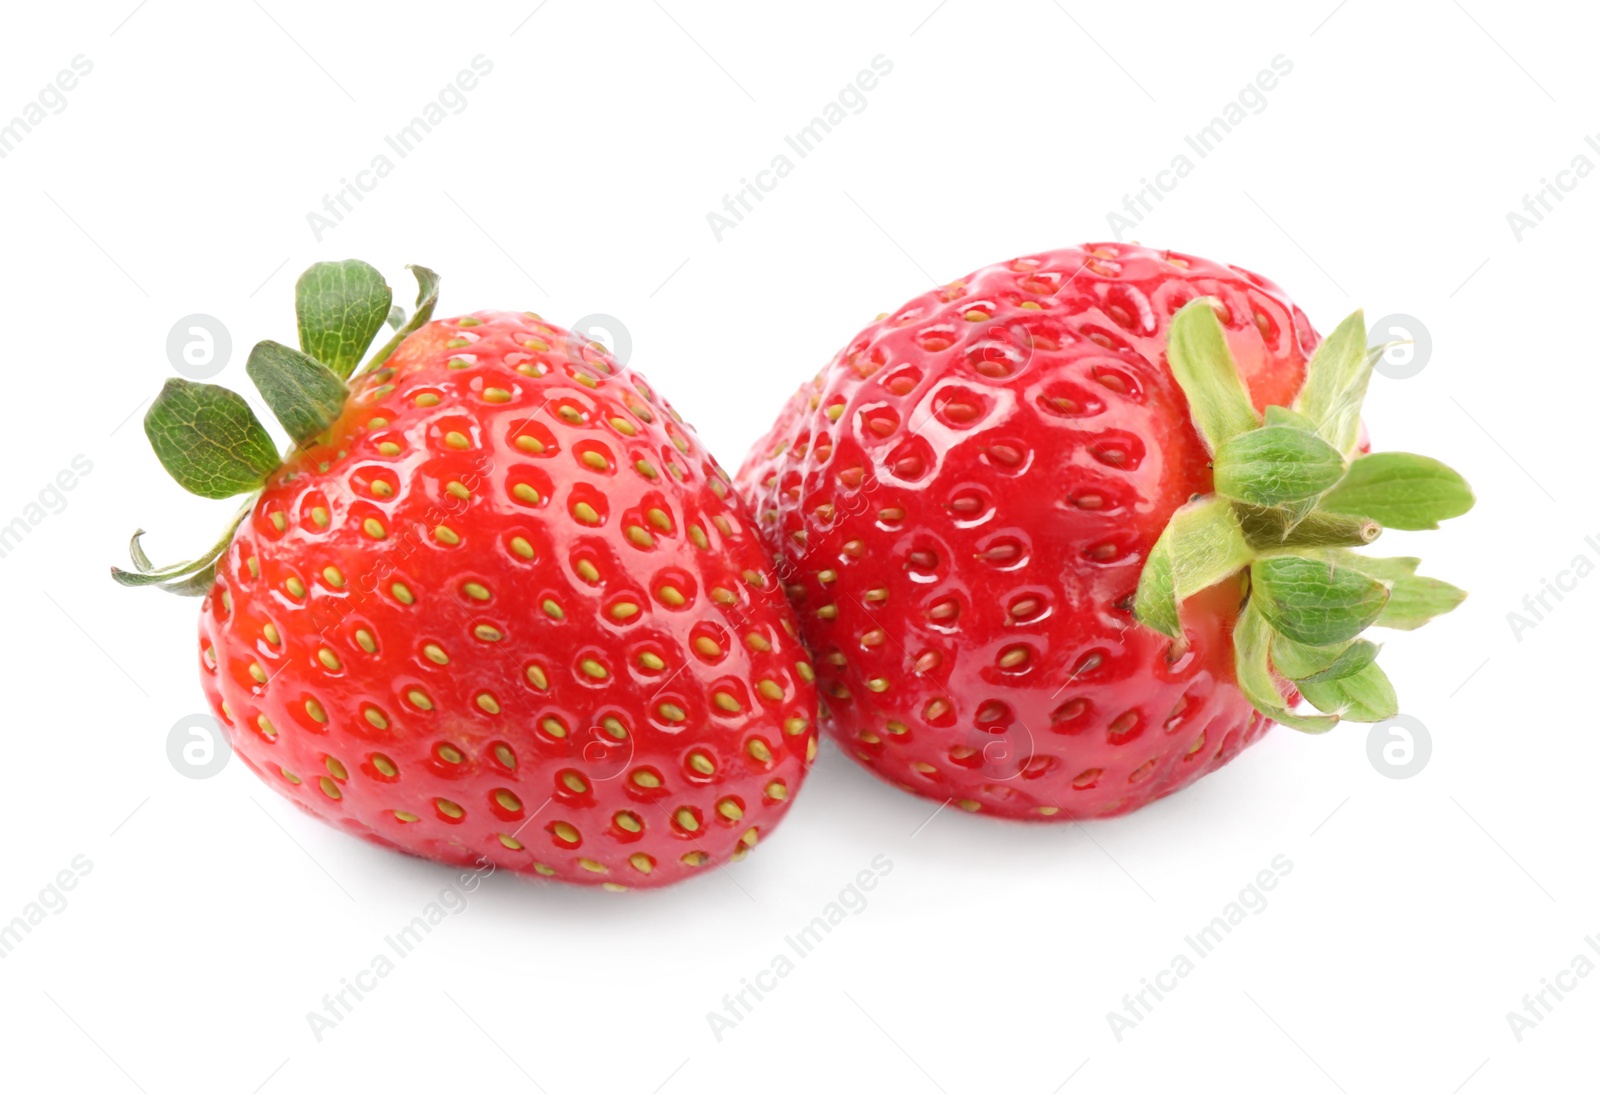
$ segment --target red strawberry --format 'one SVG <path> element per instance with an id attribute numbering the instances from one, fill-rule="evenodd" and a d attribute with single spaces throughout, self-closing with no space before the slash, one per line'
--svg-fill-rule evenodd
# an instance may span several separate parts
<path id="1" fill-rule="evenodd" d="M 427 270 L 413 331 L 344 383 L 389 310 L 389 289 L 371 268 L 357 262 L 314 266 L 298 286 L 303 354 L 267 341 L 252 351 L 248 372 L 297 444 L 284 461 L 241 399 L 221 388 L 170 380 L 145 423 L 155 450 L 182 485 L 206 496 L 252 493 L 241 523 L 207 559 L 153 572 L 134 538 L 137 572 L 118 579 L 203 595 L 198 650 L 203 685 L 237 752 L 260 777 L 311 814 L 379 844 L 453 864 L 482 863 L 577 883 L 656 887 L 740 858 L 782 818 L 815 753 L 813 673 L 758 538 L 749 532 L 724 473 L 673 410 L 637 375 L 624 374 L 606 350 L 527 313 L 487 312 L 428 323 L 437 289 Z"/>
<path id="2" fill-rule="evenodd" d="M 1394 714 L 1393 692 L 1358 632 L 1370 623 L 1411 628 L 1459 602 L 1460 590 L 1413 574 L 1416 560 L 1368 560 L 1347 549 L 1371 540 L 1382 526 L 1426 528 L 1471 506 L 1471 491 L 1443 464 L 1404 454 L 1361 455 L 1358 409 L 1373 362 L 1358 312 L 1323 343 L 1277 286 L 1240 269 L 1136 245 L 1104 244 L 1049 252 L 989 267 L 916 299 L 864 329 L 788 406 L 739 474 L 822 674 L 824 723 L 849 753 L 892 784 L 975 812 L 1030 819 L 1126 813 L 1223 765 L 1277 720 L 1318 731 L 1343 717 L 1374 722 Z M 1295 687 L 1327 714 L 1294 715 L 1285 699 Z"/>

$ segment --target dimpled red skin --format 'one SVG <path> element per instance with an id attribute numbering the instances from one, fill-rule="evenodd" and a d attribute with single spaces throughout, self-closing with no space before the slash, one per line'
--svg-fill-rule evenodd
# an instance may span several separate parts
<path id="1" fill-rule="evenodd" d="M 737 479 L 771 548 L 817 664 L 825 727 L 846 751 L 893 785 L 982 814 L 1036 820 L 1119 815 L 1180 788 L 1230 760 L 1271 726 L 1237 690 L 1230 634 L 1242 595 L 1237 583 L 1212 587 L 1184 605 L 1188 650 L 1174 657 L 1169 640 L 1134 621 L 1130 606 L 1144 560 L 1176 507 L 1212 489 L 1208 457 L 1165 359 L 1166 333 L 1178 308 L 1200 295 L 1219 299 L 1228 341 L 1258 407 L 1292 402 L 1318 335 L 1275 285 L 1243 270 L 1172 252 L 1109 242 L 1053 251 L 987 267 L 946 288 L 928 292 L 868 327 L 787 404 L 772 432 L 753 449 Z"/>
<path id="2" fill-rule="evenodd" d="M 488 312 L 429 323 L 407 339 L 382 370 L 355 378 L 344 412 L 319 445 L 296 455 L 273 475 L 222 559 L 200 615 L 202 683 L 239 756 L 265 781 L 309 813 L 378 844 L 452 864 L 481 864 L 584 884 L 660 886 L 739 857 L 781 819 L 815 752 L 815 691 L 789 608 L 721 470 L 666 404 L 598 348 L 526 314 Z"/>

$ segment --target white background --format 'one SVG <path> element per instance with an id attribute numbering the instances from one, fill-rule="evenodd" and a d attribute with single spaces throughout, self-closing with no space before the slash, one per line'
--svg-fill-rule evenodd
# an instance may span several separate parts
<path id="1" fill-rule="evenodd" d="M 1596 852 L 1595 576 L 1518 636 L 1506 616 L 1581 555 L 1600 561 L 1593 465 L 1595 258 L 1600 178 L 1580 178 L 1544 221 L 1517 238 L 1505 215 L 1580 154 L 1600 125 L 1590 12 L 1559 2 L 1113 4 L 1043 0 L 761 5 L 690 0 L 459 4 L 124 0 L 113 4 L 7 4 L 0 48 L 0 121 L 19 110 L 80 53 L 94 69 L 0 164 L 0 291 L 8 331 L 0 524 L 15 518 L 80 453 L 94 468 L 0 565 L 3 618 L 0 923 L 19 913 L 79 854 L 93 869 L 0 964 L 0 1084 L 12 1089 L 244 1092 L 364 1090 L 1093 1092 L 1202 1086 L 1247 1091 L 1509 1091 L 1593 1088 L 1600 973 L 1585 980 L 1519 1041 L 1506 1019 L 1600 934 Z M 990 261 L 1112 234 L 1105 218 L 1281 53 L 1294 69 L 1130 236 L 1249 267 L 1281 283 L 1324 331 L 1352 309 L 1416 315 L 1432 333 L 1432 359 L 1414 379 L 1376 379 L 1366 415 L 1378 445 L 1431 453 L 1463 470 L 1482 500 L 1443 532 L 1385 540 L 1473 593 L 1456 615 L 1390 642 L 1386 665 L 1432 742 L 1431 762 L 1411 779 L 1387 778 L 1369 761 L 1365 726 L 1313 739 L 1280 728 L 1222 772 L 1132 817 L 1089 825 L 1015 826 L 945 810 L 882 786 L 828 746 L 779 834 L 740 867 L 662 892 L 621 896 L 494 877 L 319 1042 L 306 1019 L 448 883 L 447 871 L 369 847 L 301 816 L 235 762 L 206 781 L 181 777 L 165 753 L 172 723 L 204 708 L 192 661 L 195 603 L 114 587 L 105 575 L 137 525 L 160 562 L 206 545 L 230 506 L 187 497 L 163 477 L 137 426 L 143 403 L 171 373 L 166 335 L 179 316 L 213 314 L 233 332 L 233 357 L 219 380 L 243 389 L 248 345 L 293 334 L 293 278 L 316 259 L 367 258 L 409 298 L 402 265 L 422 261 L 444 274 L 443 316 L 488 307 L 531 308 L 563 324 L 600 311 L 627 325 L 633 360 L 732 468 L 793 388 L 875 314 Z M 319 242 L 305 219 L 479 53 L 495 67 L 452 115 Z M 720 1042 L 706 1019 L 880 853 L 894 868 L 852 916 Z M 1294 864 L 1268 901 L 1120 1041 L 1106 1019 L 1280 853 Z M 717 241 L 705 218 L 881 53 L 894 70 L 740 225 Z"/>

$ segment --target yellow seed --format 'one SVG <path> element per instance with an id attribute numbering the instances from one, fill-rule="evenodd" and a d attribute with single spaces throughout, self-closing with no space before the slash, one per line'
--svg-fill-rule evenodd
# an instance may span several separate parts
<path id="1" fill-rule="evenodd" d="M 453 819 L 459 819 L 464 816 L 464 810 L 457 804 L 447 799 L 439 798 L 434 801 L 438 811 Z"/>
<path id="2" fill-rule="evenodd" d="M 795 663 L 795 668 L 798 675 L 806 682 L 813 682 L 815 678 L 813 669 L 809 663 L 803 661 Z"/>
<path id="3" fill-rule="evenodd" d="M 610 609 L 610 613 L 615 619 L 622 620 L 630 618 L 638 613 L 639 609 L 638 605 L 628 602 L 619 602 Z"/>
<path id="4" fill-rule="evenodd" d="M 423 392 L 414 397 L 414 405 L 421 407 L 431 407 L 437 405 L 440 401 L 439 395 L 431 392 Z"/>
<path id="5" fill-rule="evenodd" d="M 541 728 L 551 736 L 560 739 L 564 739 L 568 733 L 567 727 L 559 720 L 553 717 L 547 717 L 541 721 Z"/>
<path id="6" fill-rule="evenodd" d="M 371 758 L 372 767 L 386 778 L 393 778 L 398 774 L 397 769 L 393 762 L 386 756 L 382 754 L 374 754 Z"/>
<path id="7" fill-rule="evenodd" d="M 328 721 L 328 717 L 322 705 L 316 699 L 309 699 L 305 701 L 304 706 L 307 713 L 314 721 L 320 724 L 326 724 Z"/>
<path id="8" fill-rule="evenodd" d="M 459 481 L 451 480 L 446 486 L 446 492 L 458 500 L 464 500 L 471 497 L 471 490 Z"/>
<path id="9" fill-rule="evenodd" d="M 737 699 L 729 693 L 720 691 L 713 693 L 713 701 L 719 709 L 729 712 L 738 712 L 741 708 Z"/>
<path id="10" fill-rule="evenodd" d="M 731 821 L 737 821 L 743 818 L 744 812 L 743 808 L 735 801 L 731 798 L 718 801 L 717 810 L 720 815 Z"/>
<path id="11" fill-rule="evenodd" d="M 868 689 L 876 693 L 882 693 L 888 690 L 890 686 L 889 680 L 880 677 L 868 680 L 867 685 Z"/>
<path id="12" fill-rule="evenodd" d="M 526 539 L 520 536 L 515 536 L 509 542 L 510 549 L 521 558 L 532 559 L 535 554 L 533 547 Z"/>
<path id="13" fill-rule="evenodd" d="M 758 830 L 753 827 L 744 832 L 740 840 L 745 846 L 753 848 L 756 844 L 758 840 Z"/>
<path id="14" fill-rule="evenodd" d="M 589 872 L 602 873 L 608 872 L 608 868 L 594 860 L 584 857 L 580 857 L 579 862 L 580 866 Z"/>
<path id="15" fill-rule="evenodd" d="M 513 486 L 511 492 L 514 498 L 527 504 L 532 505 L 538 504 L 540 496 L 533 487 L 525 483 L 518 483 Z"/>
<path id="16" fill-rule="evenodd" d="M 465 449 L 469 447 L 470 443 L 467 437 L 459 431 L 450 431 L 445 434 L 444 440 L 448 447 L 459 449 Z"/>
<path id="17" fill-rule="evenodd" d="M 580 502 L 575 505 L 573 510 L 575 518 L 587 524 L 598 524 L 600 519 L 597 512 L 587 502 Z"/>
<path id="18" fill-rule="evenodd" d="M 475 702 L 479 708 L 490 714 L 498 714 L 501 710 L 500 704 L 491 694 L 484 692 L 475 697 Z"/>
<path id="19" fill-rule="evenodd" d="M 754 632 L 752 632 L 746 636 L 746 644 L 751 648 L 759 652 L 769 652 L 772 648 L 771 643 L 763 636 Z"/>
<path id="20" fill-rule="evenodd" d="M 508 770 L 514 770 L 516 766 L 516 756 L 506 744 L 496 744 L 493 751 L 497 761 Z"/>
<path id="21" fill-rule="evenodd" d="M 388 482 L 379 479 L 372 482 L 370 488 L 372 493 L 376 496 L 383 498 L 391 497 L 394 493 L 393 488 Z"/>
<path id="22" fill-rule="evenodd" d="M 355 637 L 358 644 L 364 651 L 370 654 L 376 652 L 377 648 L 377 644 L 375 639 L 371 632 L 364 628 L 360 628 L 355 633 Z"/>
<path id="23" fill-rule="evenodd" d="M 318 528 L 326 528 L 330 522 L 330 516 L 328 510 L 322 506 L 312 507 L 311 516 L 313 522 Z"/>
<path id="24" fill-rule="evenodd" d="M 669 585 L 664 585 L 657 592 L 658 598 L 664 603 L 672 607 L 680 607 L 686 603 L 686 599 L 678 589 Z"/>
<path id="25" fill-rule="evenodd" d="M 474 582 L 468 582 L 463 585 L 463 592 L 469 597 L 475 600 L 482 601 L 487 601 L 491 595 L 488 589 L 480 583 Z"/>
<path id="26" fill-rule="evenodd" d="M 794 716 L 785 721 L 785 732 L 791 736 L 800 734 L 807 728 L 808 724 L 807 719 L 801 716 Z"/>
<path id="27" fill-rule="evenodd" d="M 346 582 L 341 570 L 337 567 L 331 565 L 324 568 L 322 572 L 324 578 L 328 584 L 336 588 L 343 588 Z"/>
<path id="28" fill-rule="evenodd" d="M 391 587 L 391 591 L 395 598 L 397 600 L 404 605 L 412 605 L 415 601 L 415 597 L 406 585 L 396 582 Z"/>
<path id="29" fill-rule="evenodd" d="M 674 813 L 674 818 L 678 826 L 689 832 L 699 831 L 700 822 L 689 808 L 680 808 Z"/>
<path id="30" fill-rule="evenodd" d="M 642 824 L 634 813 L 624 811 L 616 813 L 613 819 L 616 826 L 630 833 L 637 833 L 642 831 Z"/>
<path id="31" fill-rule="evenodd" d="M 577 844 L 580 840 L 580 835 L 577 829 L 569 823 L 562 821 L 557 821 L 553 826 L 553 831 L 558 839 L 571 844 Z"/>
<path id="32" fill-rule="evenodd" d="M 640 770 L 634 773 L 631 780 L 640 787 L 650 789 L 659 788 L 662 784 L 660 778 L 652 772 Z"/>
<path id="33" fill-rule="evenodd" d="M 518 435 L 514 442 L 518 449 L 533 454 L 543 453 L 545 446 L 537 438 L 526 435 Z"/>
<path id="34" fill-rule="evenodd" d="M 645 478 L 653 480 L 657 478 L 658 474 L 654 467 L 647 460 L 641 459 L 634 464 L 636 470 Z"/>
<path id="35" fill-rule="evenodd" d="M 765 789 L 766 796 L 770 799 L 779 801 L 786 800 L 787 796 L 787 789 L 785 784 L 781 781 L 775 780 L 767 785 Z"/>
<path id="36" fill-rule="evenodd" d="M 342 763 L 335 758 L 330 756 L 325 758 L 325 766 L 331 775 L 338 780 L 343 781 L 348 779 L 348 772 Z"/>
<path id="37" fill-rule="evenodd" d="M 285 580 L 285 587 L 292 597 L 298 599 L 304 597 L 306 592 L 305 586 L 299 578 L 292 576 Z"/>
<path id="38" fill-rule="evenodd" d="M 323 793 L 329 798 L 336 801 L 341 799 L 342 794 L 337 785 L 331 777 L 324 776 L 319 779 L 319 785 Z"/>
<path id="39" fill-rule="evenodd" d="M 610 465 L 603 455 L 593 451 L 588 451 L 581 454 L 580 458 L 584 464 L 594 469 L 601 470 L 607 470 Z"/>
<path id="40" fill-rule="evenodd" d="M 423 653 L 429 660 L 441 665 L 449 663 L 449 657 L 442 648 L 434 643 L 428 643 L 423 646 Z"/>
<path id="41" fill-rule="evenodd" d="M 709 861 L 709 856 L 706 852 L 700 851 L 690 851 L 681 856 L 680 860 L 687 865 L 694 866 L 699 866 L 704 864 Z"/>
<path id="42" fill-rule="evenodd" d="M 774 681 L 769 679 L 762 679 L 757 686 L 758 691 L 765 699 L 776 701 L 783 699 L 784 695 L 784 689 Z"/>
<path id="43" fill-rule="evenodd" d="M 284 779 L 294 785 L 300 785 L 302 781 L 301 779 L 286 769 L 280 767 L 280 773 Z"/>
<path id="44" fill-rule="evenodd" d="M 461 752 L 451 745 L 445 744 L 441 744 L 436 751 L 439 758 L 451 764 L 460 764 L 464 758 Z"/>
<path id="45" fill-rule="evenodd" d="M 686 714 L 681 708 L 674 704 L 668 703 L 658 704 L 658 713 L 666 720 L 672 722 L 680 722 L 686 719 Z"/>
<path id="46" fill-rule="evenodd" d="M 769 762 L 772 758 L 771 752 L 765 742 L 758 738 L 753 738 L 747 745 L 746 750 L 749 755 L 758 762 L 763 763 Z"/>
<path id="47" fill-rule="evenodd" d="M 416 814 L 404 811 L 397 810 L 392 812 L 396 819 L 403 823 L 411 823 L 416 822 L 419 818 Z"/>
<path id="48" fill-rule="evenodd" d="M 485 401 L 493 403 L 506 403 L 511 399 L 511 395 L 509 391 L 495 387 L 489 387 L 484 389 L 482 395 Z"/>
<path id="49" fill-rule="evenodd" d="M 609 674 L 603 665 L 592 659 L 585 659 L 580 662 L 580 669 L 588 676 L 594 679 L 606 679 Z"/>
<path id="50" fill-rule="evenodd" d="M 601 725 L 612 737 L 618 740 L 628 739 L 628 730 L 615 716 L 608 716 L 602 719 Z"/>
<path id="51" fill-rule="evenodd" d="M 588 559 L 578 561 L 574 568 L 578 575 L 591 584 L 598 582 L 600 578 L 600 574 L 597 568 Z"/>
<path id="52" fill-rule="evenodd" d="M 254 681 L 259 684 L 266 684 L 268 677 L 264 669 L 258 662 L 252 661 L 249 666 L 248 670 L 249 674 Z"/>
<path id="53" fill-rule="evenodd" d="M 1025 648 L 1018 648 L 1006 652 L 999 659 L 999 666 L 1007 668 L 1014 667 L 1025 662 L 1029 659 L 1029 651 Z"/>
<path id="54" fill-rule="evenodd" d="M 270 740 L 276 738 L 276 731 L 270 721 L 265 714 L 257 716 L 257 726 L 261 733 Z"/>
<path id="55" fill-rule="evenodd" d="M 453 546 L 460 543 L 460 536 L 446 525 L 440 524 L 434 530 L 435 537 L 444 544 Z"/>
<path id="56" fill-rule="evenodd" d="M 630 437 L 637 435 L 637 428 L 627 421 L 619 417 L 614 417 L 609 420 L 609 424 L 618 432 Z"/>
<path id="57" fill-rule="evenodd" d="M 709 775 L 715 773 L 715 766 L 711 760 L 705 753 L 695 752 L 689 756 L 689 763 L 692 769 L 702 775 Z"/>
<path id="58" fill-rule="evenodd" d="M 389 724 L 385 716 L 375 708 L 370 707 L 363 710 L 363 714 L 366 720 L 375 728 L 381 730 L 387 729 Z"/>
<path id="59" fill-rule="evenodd" d="M 528 680 L 536 687 L 542 690 L 546 689 L 548 685 L 547 677 L 543 669 L 537 665 L 529 665 L 525 671 Z"/>
<path id="60" fill-rule="evenodd" d="M 389 457 L 397 456 L 401 450 L 400 446 L 396 443 L 391 441 L 385 441 L 380 443 L 376 446 L 380 454 Z"/>
<path id="61" fill-rule="evenodd" d="M 497 837 L 504 846 L 511 850 L 523 850 L 523 845 L 511 835 L 501 833 Z"/>
<path id="62" fill-rule="evenodd" d="M 280 511 L 273 511 L 269 516 L 269 520 L 275 530 L 281 532 L 285 530 L 287 521 L 285 515 Z"/>
<path id="63" fill-rule="evenodd" d="M 330 649 L 324 647 L 318 651 L 317 655 L 319 660 L 324 666 L 330 670 L 336 671 L 342 668 L 342 663 L 335 653 Z"/>
<path id="64" fill-rule="evenodd" d="M 543 876 L 552 876 L 556 873 L 553 868 L 545 864 L 536 862 L 533 869 L 539 874 Z"/>
<path id="65" fill-rule="evenodd" d="M 655 542 L 654 537 L 646 530 L 636 525 L 630 525 L 626 530 L 626 536 L 631 543 L 642 548 L 649 548 L 654 546 Z"/>
<path id="66" fill-rule="evenodd" d="M 665 663 L 660 657 L 653 653 L 647 652 L 640 654 L 637 662 L 644 668 L 654 671 L 659 671 L 665 667 Z"/>
<path id="67" fill-rule="evenodd" d="M 558 620 L 563 619 L 565 614 L 560 605 L 551 599 L 545 599 L 542 603 L 542 608 L 547 615 L 554 619 Z"/>
<path id="68" fill-rule="evenodd" d="M 497 789 L 494 794 L 495 799 L 502 809 L 511 812 L 520 812 L 523 808 L 520 799 L 513 793 L 506 789 Z"/>
<path id="69" fill-rule="evenodd" d="M 691 525 L 688 533 L 691 540 L 697 548 L 706 549 L 709 545 L 708 539 L 704 531 L 697 525 Z"/>
<path id="70" fill-rule="evenodd" d="M 572 772 L 568 772 L 562 775 L 562 783 L 574 793 L 581 794 L 587 793 L 589 789 L 588 785 L 582 777 Z"/>
<path id="71" fill-rule="evenodd" d="M 718 657 L 724 652 L 721 648 L 711 637 L 699 636 L 693 641 L 696 651 L 707 657 Z"/>
<path id="72" fill-rule="evenodd" d="M 369 517 L 363 521 L 363 530 L 369 537 L 380 540 L 385 539 L 387 534 L 386 530 L 381 522 L 375 518 Z"/>
<path id="73" fill-rule="evenodd" d="M 629 860 L 631 865 L 637 870 L 642 873 L 649 874 L 653 869 L 654 865 L 654 861 L 649 855 L 642 853 L 636 853 L 631 855 Z"/>

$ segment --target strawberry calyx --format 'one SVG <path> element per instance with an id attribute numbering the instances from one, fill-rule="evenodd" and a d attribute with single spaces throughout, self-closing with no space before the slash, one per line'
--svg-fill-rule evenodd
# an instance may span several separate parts
<path id="1" fill-rule="evenodd" d="M 1188 399 L 1193 424 L 1211 455 L 1214 493 L 1194 498 L 1175 512 L 1144 563 L 1133 605 L 1136 620 L 1183 648 L 1182 601 L 1201 590 L 1225 581 L 1239 581 L 1243 599 L 1233 636 L 1237 682 L 1254 707 L 1272 720 L 1308 732 L 1326 732 L 1342 719 L 1376 723 L 1399 713 L 1394 688 L 1376 661 L 1379 646 L 1360 635 L 1370 626 L 1412 630 L 1459 605 L 1466 593 L 1440 580 L 1416 575 L 1416 558 L 1372 558 L 1355 552 L 1387 529 L 1422 530 L 1469 511 L 1475 499 L 1463 477 L 1435 459 L 1403 452 L 1361 453 L 1359 416 L 1373 368 L 1388 346 L 1368 347 L 1362 312 L 1350 315 L 1319 345 L 1308 364 L 1305 382 L 1291 407 L 1271 406 L 1258 415 L 1228 346 L 1211 298 L 1188 303 L 1174 318 L 1168 340 L 1168 365 Z M 1293 688 L 1321 714 L 1291 711 L 1284 697 Z"/>
<path id="2" fill-rule="evenodd" d="M 420 287 L 414 311 L 408 322 L 403 309 L 392 304 L 392 291 L 376 268 L 358 260 L 317 263 L 305 271 L 295 284 L 299 350 L 266 339 L 253 346 L 245 371 L 291 441 L 288 454 L 317 440 L 338 417 L 350 392 L 346 383 L 386 322 L 395 334 L 369 358 L 362 372 L 380 368 L 403 340 L 429 320 L 438 300 L 439 275 L 421 266 L 411 266 Z M 141 546 L 142 528 L 129 541 L 133 570 L 111 567 L 112 579 L 126 586 L 153 586 L 179 595 L 204 596 L 214 581 L 215 567 L 265 483 L 286 459 L 244 398 L 223 386 L 169 378 L 144 418 L 144 430 L 157 457 L 174 480 L 190 493 L 213 499 L 248 495 L 218 542 L 194 560 L 155 568 Z"/>

